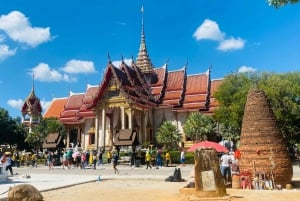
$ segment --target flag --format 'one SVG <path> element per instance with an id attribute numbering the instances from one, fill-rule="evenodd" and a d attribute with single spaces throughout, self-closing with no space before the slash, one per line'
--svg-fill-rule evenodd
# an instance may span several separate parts
<path id="1" fill-rule="evenodd" d="M 142 5 L 141 10 L 141 12 L 144 13 L 144 7 Z"/>

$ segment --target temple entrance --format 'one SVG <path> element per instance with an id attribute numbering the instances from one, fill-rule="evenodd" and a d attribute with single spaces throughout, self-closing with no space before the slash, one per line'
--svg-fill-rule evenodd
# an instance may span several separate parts
<path id="1" fill-rule="evenodd" d="M 69 141 L 70 145 L 72 148 L 76 146 L 76 145 L 79 141 L 78 140 L 78 133 L 79 135 L 78 130 L 77 128 L 72 128 L 69 133 L 70 140 Z"/>

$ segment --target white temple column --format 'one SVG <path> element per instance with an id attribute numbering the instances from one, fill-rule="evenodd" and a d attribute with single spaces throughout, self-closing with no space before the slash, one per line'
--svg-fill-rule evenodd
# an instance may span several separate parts
<path id="1" fill-rule="evenodd" d="M 95 148 L 96 150 L 99 144 L 99 114 L 98 110 L 96 110 L 95 125 Z"/>
<path id="2" fill-rule="evenodd" d="M 121 129 L 125 129 L 125 111 L 124 106 L 121 106 Z"/>
<path id="3" fill-rule="evenodd" d="M 102 109 L 102 130 L 100 138 L 100 146 L 104 146 L 102 147 L 105 148 L 105 139 L 106 135 L 105 137 L 106 129 L 106 111 L 104 106 Z M 98 147 L 97 148 L 98 150 Z"/>
<path id="4" fill-rule="evenodd" d="M 128 125 L 129 129 L 132 129 L 132 110 L 130 107 L 127 111 L 128 119 L 129 123 L 128 121 Z"/>

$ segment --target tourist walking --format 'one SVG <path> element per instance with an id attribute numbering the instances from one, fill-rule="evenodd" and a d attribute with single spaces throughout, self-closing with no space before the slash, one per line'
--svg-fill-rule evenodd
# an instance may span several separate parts
<path id="1" fill-rule="evenodd" d="M 183 148 L 180 155 L 180 162 L 183 167 L 185 164 L 185 153 Z"/>
<path id="2" fill-rule="evenodd" d="M 92 159 L 93 163 L 92 161 L 93 165 L 93 169 L 96 170 L 97 156 L 96 152 L 94 152 L 92 156 Z"/>
<path id="3" fill-rule="evenodd" d="M 114 172 L 115 174 L 119 174 L 119 170 L 117 169 L 118 161 L 119 158 L 117 153 L 115 151 L 112 156 L 112 160 Z"/>
<path id="4" fill-rule="evenodd" d="M 64 152 L 62 158 L 62 162 L 63 160 L 62 165 L 63 169 L 65 169 L 65 167 L 68 168 L 68 165 L 67 154 L 68 153 Z"/>
<path id="5" fill-rule="evenodd" d="M 84 152 L 82 153 L 81 154 L 81 169 L 85 169 L 86 155 Z"/>
<path id="6" fill-rule="evenodd" d="M 150 151 L 147 151 L 145 157 L 146 165 L 146 169 L 150 168 L 151 170 L 152 168 L 152 167 L 150 163 L 151 161 L 151 156 Z"/>
<path id="7" fill-rule="evenodd" d="M 12 177 L 13 175 L 13 168 L 12 170 L 13 161 L 10 156 L 9 154 L 6 155 L 5 164 L 6 165 L 5 170 L 8 171 L 9 170 Z"/>
<path id="8" fill-rule="evenodd" d="M 85 163 L 85 167 L 88 167 L 89 165 L 89 161 L 90 155 L 89 151 L 86 151 L 85 155 L 86 155 Z"/>
<path id="9" fill-rule="evenodd" d="M 69 149 L 66 154 L 66 156 L 68 164 L 68 169 L 70 169 L 72 164 L 73 164 L 73 158 L 72 160 L 73 151 L 70 149 Z"/>
<path id="10" fill-rule="evenodd" d="M 103 152 L 100 150 L 98 157 L 98 165 L 97 163 L 98 166 L 103 165 Z"/>
<path id="11" fill-rule="evenodd" d="M 160 166 L 161 169 L 162 165 L 162 160 L 161 151 L 157 151 L 156 158 L 156 168 L 157 170 Z"/>
<path id="12" fill-rule="evenodd" d="M 53 159 L 53 153 L 51 152 L 50 151 L 47 155 L 47 163 L 49 170 L 53 169 L 53 161 L 54 157 Z"/>
<path id="13" fill-rule="evenodd" d="M 31 159 L 32 163 L 32 167 L 38 168 L 37 167 L 37 155 L 36 154 L 32 154 Z"/>
<path id="14" fill-rule="evenodd" d="M 168 150 L 165 155 L 166 167 L 168 167 L 170 163 L 171 159 L 170 153 Z"/>
<path id="15" fill-rule="evenodd" d="M 230 166 L 232 158 L 228 153 L 229 152 L 225 153 L 221 156 L 220 162 L 221 160 L 221 173 L 224 179 L 226 185 L 230 184 L 231 178 L 231 171 Z"/>
<path id="16" fill-rule="evenodd" d="M 107 163 L 110 164 L 111 162 L 112 155 L 111 151 L 108 151 L 106 156 L 107 158 Z"/>

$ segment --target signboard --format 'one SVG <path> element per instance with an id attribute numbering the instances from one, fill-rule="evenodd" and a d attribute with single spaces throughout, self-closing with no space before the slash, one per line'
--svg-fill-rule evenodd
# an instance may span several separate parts
<path id="1" fill-rule="evenodd" d="M 203 188 L 203 191 L 215 191 L 217 190 L 216 186 L 214 173 L 213 170 L 208 170 L 210 171 L 203 171 L 201 172 Z"/>

